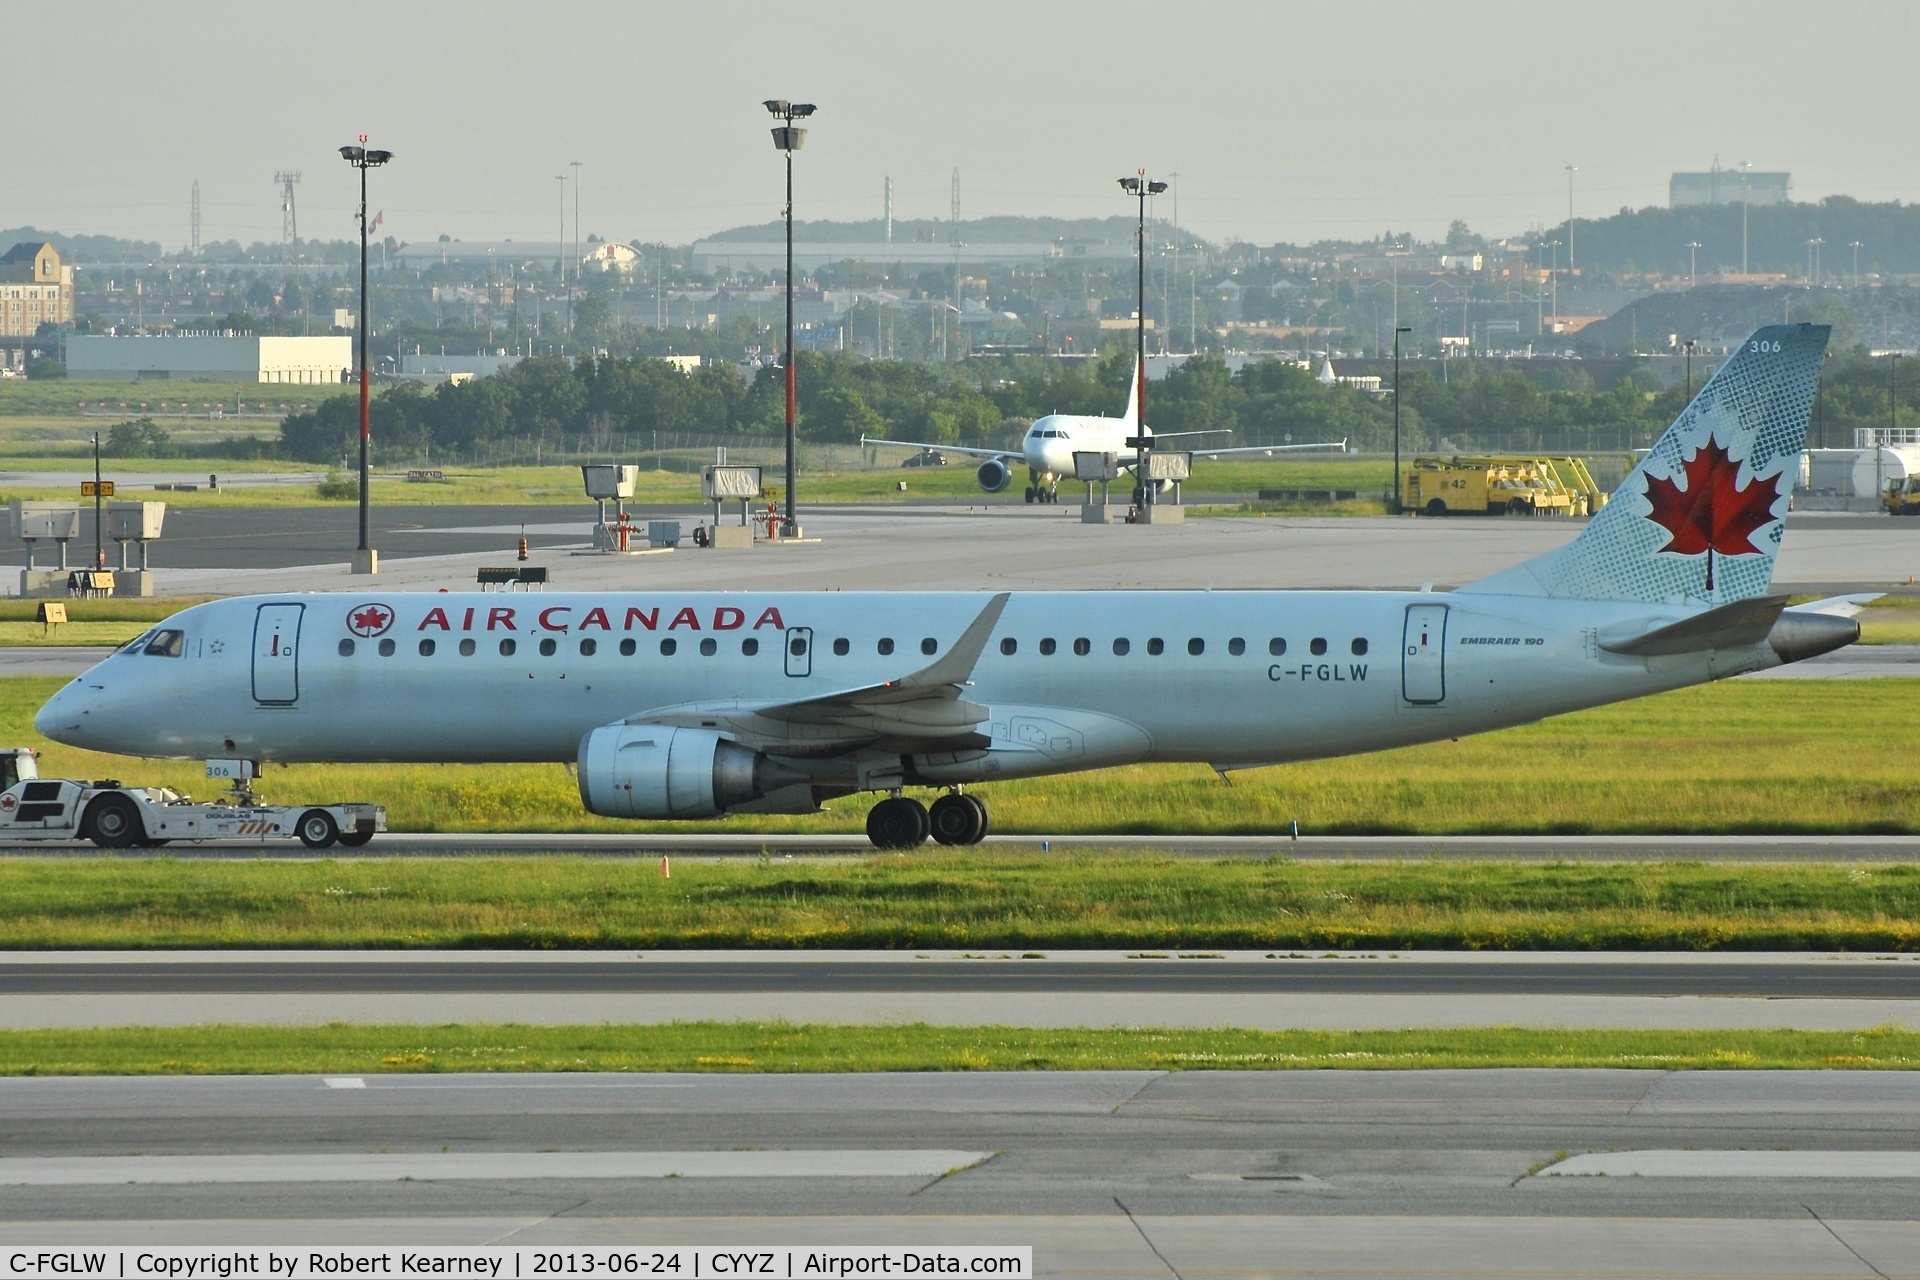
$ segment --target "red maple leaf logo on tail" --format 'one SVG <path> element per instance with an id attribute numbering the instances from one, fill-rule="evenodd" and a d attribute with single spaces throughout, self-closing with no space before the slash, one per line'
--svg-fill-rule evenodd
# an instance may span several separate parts
<path id="1" fill-rule="evenodd" d="M 1762 549 L 1754 545 L 1750 535 L 1774 520 L 1772 508 L 1778 496 L 1776 476 L 1751 479 L 1744 488 L 1735 486 L 1740 467 L 1716 441 L 1711 439 L 1684 466 L 1687 485 L 1684 491 L 1672 480 L 1647 475 L 1645 495 L 1652 508 L 1646 517 L 1667 531 L 1670 541 L 1658 550 L 1683 555 L 1696 555 L 1712 551 L 1725 555 L 1762 554 Z"/>

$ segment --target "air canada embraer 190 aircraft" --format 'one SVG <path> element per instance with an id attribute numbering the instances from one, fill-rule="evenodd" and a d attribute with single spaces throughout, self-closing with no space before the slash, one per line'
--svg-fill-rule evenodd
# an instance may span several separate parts
<path id="1" fill-rule="evenodd" d="M 861 443 L 903 446 L 944 454 L 955 453 L 983 459 L 976 473 L 981 488 L 996 494 L 1009 487 L 1013 466 L 1025 465 L 1029 472 L 1029 484 L 1023 493 L 1027 502 L 1058 502 L 1058 483 L 1075 475 L 1074 453 L 1081 452 L 1114 454 L 1119 469 L 1135 469 L 1138 460 L 1136 450 L 1126 441 L 1143 433 L 1157 443 L 1197 436 L 1227 434 L 1224 430 L 1158 433 L 1140 425 L 1140 405 L 1146 380 L 1144 364 L 1137 362 L 1126 412 L 1121 418 L 1060 414 L 1047 415 L 1032 423 L 1018 450 L 1001 450 L 863 437 Z M 1320 443 L 1192 449 L 1193 456 L 1210 459 L 1235 456 L 1271 456 L 1278 453 L 1345 449 L 1345 440 Z"/>
<path id="2" fill-rule="evenodd" d="M 35 719 L 42 734 L 75 747 L 140 756 L 268 761 L 572 762 L 587 810 L 632 819 L 698 819 L 738 813 L 809 813 L 829 798 L 880 790 L 867 830 L 880 847 L 978 842 L 989 828 L 986 806 L 967 786 L 1146 761 L 1205 762 L 1223 770 L 1361 752 L 1465 735 L 1779 665 L 1845 646 L 1860 634 L 1844 599 L 1796 609 L 1768 591 L 1829 329 L 1803 325 L 1761 328 L 1718 370 L 1596 517 L 1567 545 L 1450 592 L 1274 591 L 412 594 L 254 596 L 197 605 L 170 618 L 56 693 Z M 929 809 L 903 793 L 910 788 L 944 789 Z"/>

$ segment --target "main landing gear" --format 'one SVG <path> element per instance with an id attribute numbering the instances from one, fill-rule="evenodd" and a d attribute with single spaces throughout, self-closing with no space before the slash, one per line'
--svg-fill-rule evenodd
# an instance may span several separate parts
<path id="1" fill-rule="evenodd" d="M 977 796 L 955 792 L 938 797 L 929 808 L 913 798 L 894 796 L 880 801 L 870 812 L 867 823 L 868 836 L 876 847 L 887 849 L 916 848 L 930 837 L 940 844 L 952 846 L 977 844 L 988 834 L 990 823 L 987 808 Z"/>

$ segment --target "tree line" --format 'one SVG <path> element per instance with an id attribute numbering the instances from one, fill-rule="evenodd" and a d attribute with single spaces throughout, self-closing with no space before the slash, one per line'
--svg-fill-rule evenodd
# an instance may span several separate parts
<path id="1" fill-rule="evenodd" d="M 503 442 L 538 442 L 545 454 L 610 453 L 624 440 L 630 452 L 644 451 L 650 434 L 765 439 L 784 431 L 784 380 L 778 368 L 761 368 L 744 378 L 731 366 L 707 366 L 688 372 L 646 357 L 586 359 L 529 358 L 493 377 L 428 389 L 402 383 L 373 400 L 374 457 L 384 464 L 497 456 Z M 1118 415 L 1127 401 L 1130 353 L 1117 347 L 1098 359 L 1072 365 L 1026 356 L 953 368 L 802 352 L 797 363 L 799 435 L 806 442 L 852 444 L 865 435 L 938 443 L 979 442 L 1012 448 L 1033 420 L 1050 413 Z M 1572 362 L 1556 382 L 1544 382 L 1488 362 L 1456 361 L 1444 379 L 1423 371 L 1403 375 L 1401 448 L 1551 452 L 1609 451 L 1649 446 L 1684 406 L 1684 387 L 1661 388 L 1643 368 L 1598 388 Z M 1393 448 L 1393 397 L 1321 382 L 1303 367 L 1281 360 L 1253 361 L 1235 373 L 1217 356 L 1196 356 L 1148 388 L 1148 421 L 1156 431 L 1222 431 L 1217 443 L 1250 445 L 1344 441 L 1354 450 L 1379 453 Z M 1888 422 L 1888 364 L 1856 350 L 1828 361 L 1814 443 L 1850 444 L 1852 427 Z M 281 448 L 291 458 L 326 463 L 357 450 L 357 402 L 340 396 L 284 420 Z M 1920 367 L 1898 392 L 1908 426 L 1920 422 Z"/>

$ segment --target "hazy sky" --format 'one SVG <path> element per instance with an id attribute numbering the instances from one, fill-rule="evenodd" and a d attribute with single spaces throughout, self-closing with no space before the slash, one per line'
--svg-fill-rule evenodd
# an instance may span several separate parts
<path id="1" fill-rule="evenodd" d="M 1180 220 L 1204 236 L 1269 243 L 1410 229 L 1431 236 L 1460 216 L 1485 233 L 1516 232 L 1565 217 L 1569 163 L 1581 217 L 1665 201 L 1670 171 L 1741 162 L 1793 172 L 1796 198 L 1918 199 L 1920 5 L 1904 0 L 1524 4 L 1486 0 L 1317 3 L 950 0 L 937 4 L 812 0 L 806 3 L 304 3 L 294 0 L 39 5 L 12 29 L 5 74 L 11 103 L 29 105 L 0 176 L 0 223 L 187 243 L 191 181 L 201 181 L 204 239 L 277 240 L 281 229 L 274 171 L 297 168 L 301 234 L 327 240 L 352 234 L 353 175 L 336 150 L 363 131 L 397 158 L 374 176 L 373 203 L 397 238 L 552 239 L 560 228 L 560 176 L 581 160 L 581 235 L 675 242 L 778 215 L 781 176 L 761 99 L 783 95 L 820 104 L 797 169 L 799 217 L 879 217 L 884 176 L 894 176 L 897 218 L 946 217 L 952 168 L 961 170 L 963 218 L 1006 212 L 1088 217 L 1129 211 L 1114 179 L 1137 169 L 1180 174 Z"/>

